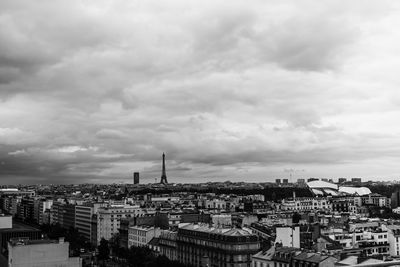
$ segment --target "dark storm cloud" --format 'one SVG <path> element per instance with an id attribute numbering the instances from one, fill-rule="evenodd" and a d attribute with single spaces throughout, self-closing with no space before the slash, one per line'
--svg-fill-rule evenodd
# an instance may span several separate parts
<path id="1" fill-rule="evenodd" d="M 333 175 L 345 165 L 348 170 L 359 169 L 363 162 L 388 158 L 390 163 L 399 156 L 397 135 L 400 129 L 397 125 L 397 62 L 393 57 L 397 52 L 400 35 L 391 29 L 400 23 L 394 1 L 378 5 L 372 1 L 356 1 L 349 3 L 342 1 L 257 1 L 250 5 L 242 1 L 215 1 L 198 3 L 183 1 L 162 2 L 154 1 L 59 1 L 49 0 L 32 3 L 22 0 L 0 2 L 0 174 L 7 180 L 51 182 L 108 182 L 112 179 L 129 179 L 133 170 L 141 171 L 149 180 L 159 177 L 161 154 L 167 152 L 169 173 L 174 177 L 217 177 L 224 180 L 245 175 L 270 178 L 289 168 L 306 169 L 308 175 L 319 174 L 317 167 L 322 166 Z M 375 173 L 393 174 L 396 170 L 392 165 L 389 171 L 375 169 Z"/>

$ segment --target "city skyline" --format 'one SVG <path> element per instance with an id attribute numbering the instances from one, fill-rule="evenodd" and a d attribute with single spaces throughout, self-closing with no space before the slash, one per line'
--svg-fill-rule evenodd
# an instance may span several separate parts
<path id="1" fill-rule="evenodd" d="M 39 3 L 22 0 L 0 2 L 0 175 L 2 184 L 55 184 L 132 182 L 132 172 L 140 172 L 140 183 L 149 183 L 161 178 L 161 153 L 167 154 L 168 183 L 219 181 L 272 182 L 277 179 L 360 177 L 366 180 L 394 180 L 400 178 L 400 127 L 398 123 L 400 98 L 397 68 L 400 63 L 400 35 L 397 30 L 400 25 L 400 3 L 393 1 L 255 1 L 250 4 L 244 1 L 204 1 L 200 3 L 184 1 L 43 1 Z"/>

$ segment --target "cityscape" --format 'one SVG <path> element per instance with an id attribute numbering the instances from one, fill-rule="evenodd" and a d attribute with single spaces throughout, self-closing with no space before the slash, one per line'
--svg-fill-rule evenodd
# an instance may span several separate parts
<path id="1" fill-rule="evenodd" d="M 266 183 L 224 182 L 189 184 L 173 184 L 173 178 L 167 178 L 166 154 L 161 155 L 159 183 L 141 184 L 139 172 L 132 172 L 132 183 L 103 185 L 99 184 L 4 186 L 0 190 L 0 207 L 3 213 L 0 217 L 1 266 L 234 266 L 245 267 L 287 266 L 400 266 L 400 183 L 365 181 L 360 178 L 339 178 L 335 180 L 322 178 L 299 179 L 294 183 L 285 178 Z"/>
<path id="2" fill-rule="evenodd" d="M 229 0 L 67 0 L 0 0 L 0 267 L 361 267 L 400 266 L 400 75 L 400 1 L 392 0 Z"/>

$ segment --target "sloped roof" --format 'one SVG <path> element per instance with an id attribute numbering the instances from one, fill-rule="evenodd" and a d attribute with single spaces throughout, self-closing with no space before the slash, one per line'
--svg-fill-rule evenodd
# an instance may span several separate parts
<path id="1" fill-rule="evenodd" d="M 158 246 L 159 245 L 159 241 L 160 239 L 156 237 L 152 238 L 148 244 L 149 245 L 154 246 Z"/>
<path id="2" fill-rule="evenodd" d="M 257 258 L 261 259 L 270 260 L 273 258 L 275 252 L 275 248 L 273 245 L 271 248 L 265 251 L 263 250 L 252 256 L 253 258 Z"/>
<path id="3" fill-rule="evenodd" d="M 357 264 L 358 256 L 350 256 L 336 263 L 337 265 L 342 266 L 350 266 L 355 265 Z"/>
<path id="4" fill-rule="evenodd" d="M 307 182 L 307 186 L 310 188 L 329 188 L 335 190 L 339 189 L 337 188 L 339 187 L 335 184 L 323 181 L 317 180 L 315 181 L 313 181 Z"/>
<path id="5" fill-rule="evenodd" d="M 366 195 L 371 194 L 371 192 L 369 188 L 365 187 L 351 187 L 341 186 L 343 187 L 339 187 L 339 192 L 341 192 L 349 194 L 356 194 L 362 196 L 362 195 Z"/>
<path id="6" fill-rule="evenodd" d="M 312 189 L 312 192 L 316 195 L 324 195 L 324 192 L 321 190 L 317 189 L 313 188 L 315 189 Z"/>

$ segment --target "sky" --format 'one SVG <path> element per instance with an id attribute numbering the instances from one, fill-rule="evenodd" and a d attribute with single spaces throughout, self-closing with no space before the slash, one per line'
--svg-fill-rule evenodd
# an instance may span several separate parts
<path id="1" fill-rule="evenodd" d="M 270 182 L 276 178 L 341 177 L 362 177 L 369 180 L 392 180 L 400 177 L 400 37 L 400 1 L 337 0 L 333 1 L 283 0 L 224 1 L 82 0 L 2 0 L 0 4 L 0 184 L 117 183 L 131 183 L 133 172 L 140 171 L 141 183 L 160 181 L 162 152 L 166 153 L 168 182 L 246 181 L 251 182 Z"/>

